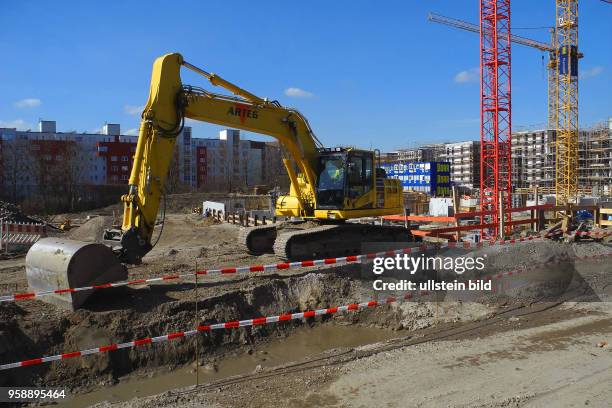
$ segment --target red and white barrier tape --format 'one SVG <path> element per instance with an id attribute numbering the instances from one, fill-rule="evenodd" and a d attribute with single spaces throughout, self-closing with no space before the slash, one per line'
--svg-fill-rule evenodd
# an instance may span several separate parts
<path id="1" fill-rule="evenodd" d="M 150 337 L 88 349 L 63 353 L 55 355 L 36 358 L 0 365 L 0 371 L 21 367 L 37 365 L 55 361 L 124 349 L 128 349 L 147 344 L 159 343 L 181 338 L 192 336 L 200 332 L 209 332 L 214 330 L 231 329 L 277 323 L 294 320 L 299 320 L 312 317 L 352 311 L 380 306 L 387 304 L 398 303 L 409 301 L 418 297 L 425 297 L 437 292 L 425 291 L 409 292 L 400 297 L 391 296 L 379 301 L 375 300 L 364 302 L 294 313 L 285 313 L 280 315 L 254 318 L 243 320 L 238 320 L 207 325 L 201 325 L 192 330 L 175 332 L 155 337 Z M 523 273 L 528 270 L 526 266 L 513 270 L 484 276 L 477 279 L 483 280 L 497 280 Z M 529 270 L 538 265 L 550 265 L 564 262 L 564 260 L 549 261 L 529 266 Z M 605 255 L 596 255 L 577 257 L 581 259 L 591 259 L 606 256 L 612 256 L 611 252 Z"/>
<path id="2" fill-rule="evenodd" d="M 218 275 L 257 272 L 266 272 L 274 270 L 282 270 L 311 267 L 334 264 L 361 263 L 376 257 L 391 256 L 399 254 L 406 254 L 438 248 L 462 248 L 466 249 L 479 248 L 484 246 L 505 245 L 545 238 L 559 235 L 561 231 L 557 232 L 515 239 L 481 242 L 477 243 L 463 242 L 448 242 L 441 245 L 426 245 L 390 251 L 385 251 L 376 253 L 296 262 L 223 268 L 203 270 L 190 273 L 169 275 L 152 278 L 118 282 L 73 288 L 64 288 L 53 290 L 33 292 L 18 293 L 0 296 L 0 303 L 9 302 L 46 296 L 54 294 L 63 294 L 91 290 L 152 283 L 189 278 L 199 275 Z M 578 232 L 577 235 L 596 235 L 589 232 Z M 596 233 L 598 237 L 609 236 L 612 232 L 603 234 Z"/>
<path id="3" fill-rule="evenodd" d="M 577 236 L 590 236 L 596 238 L 603 238 L 612 235 L 612 231 L 604 231 L 598 230 L 600 231 L 578 231 L 574 234 Z"/>
<path id="4" fill-rule="evenodd" d="M 352 304 L 341 306 L 296 313 L 285 313 L 280 315 L 233 321 L 226 322 L 208 325 L 200 325 L 194 330 L 174 332 L 160 336 L 140 339 L 124 343 L 115 344 L 83 350 L 64 353 L 56 355 L 37 358 L 6 364 L 0 365 L 0 370 L 5 370 L 20 367 L 36 365 L 49 362 L 128 348 L 132 348 L 142 345 L 163 342 L 179 338 L 189 337 L 198 333 L 218 330 L 278 323 L 293 320 L 298 320 L 318 316 L 345 312 L 374 307 L 386 304 L 397 302 L 398 298 L 394 297 L 390 297 L 382 301 L 372 301 Z M 400 299 L 407 300 L 413 297 L 413 293 L 409 293 Z M 430 292 L 423 292 L 420 296 L 426 296 Z"/>
<path id="5" fill-rule="evenodd" d="M 377 257 L 382 257 L 421 252 L 438 248 L 461 248 L 468 249 L 488 246 L 514 244 L 541 238 L 543 236 L 533 236 L 524 238 L 474 243 L 466 242 L 450 242 L 439 245 L 428 245 L 424 244 L 417 247 L 411 247 L 402 249 L 366 254 L 332 258 L 273 264 L 223 268 L 203 270 L 188 273 L 168 275 L 152 278 L 102 284 L 98 285 L 33 292 L 17 293 L 9 295 L 0 296 L 0 303 L 36 298 L 56 294 L 63 294 L 91 290 L 152 283 L 189 278 L 199 275 L 219 275 L 270 271 L 312 267 L 326 265 L 354 263 L 362 263 Z"/>

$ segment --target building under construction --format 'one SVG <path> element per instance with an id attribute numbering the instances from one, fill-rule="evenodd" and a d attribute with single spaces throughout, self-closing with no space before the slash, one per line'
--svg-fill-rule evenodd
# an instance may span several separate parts
<path id="1" fill-rule="evenodd" d="M 555 143 L 557 134 L 555 130 L 547 129 L 531 131 L 517 132 L 513 135 L 512 153 L 513 163 L 513 185 L 518 189 L 528 189 L 533 190 L 536 186 L 540 192 L 554 194 L 556 169 L 555 168 L 556 156 Z M 578 149 L 578 189 L 580 194 L 600 196 L 612 194 L 612 118 L 606 123 L 602 123 L 579 132 Z"/>

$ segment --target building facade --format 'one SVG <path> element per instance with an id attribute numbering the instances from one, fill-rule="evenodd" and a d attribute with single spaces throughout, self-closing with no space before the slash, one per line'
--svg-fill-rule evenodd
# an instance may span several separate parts
<path id="1" fill-rule="evenodd" d="M 555 151 L 556 131 L 549 129 L 524 132 L 516 132 L 513 136 L 512 147 L 513 169 L 513 187 L 533 190 L 536 187 L 545 193 L 554 193 L 556 172 L 555 168 L 556 156 Z M 610 195 L 612 191 L 612 118 L 606 124 L 602 123 L 587 129 L 580 130 L 578 140 L 578 182 L 579 194 Z"/>
<path id="2" fill-rule="evenodd" d="M 31 190 L 45 183 L 50 183 L 49 178 L 54 175 L 65 182 L 69 177 L 73 183 L 91 185 L 114 185 L 127 184 L 131 172 L 138 136 L 122 135 L 120 124 L 106 124 L 100 134 L 68 132 L 57 132 L 55 121 L 40 121 L 38 131 L 22 131 L 11 128 L 0 128 L 0 184 L 6 189 L 19 187 L 22 191 Z M 222 130 L 218 138 L 194 138 L 190 127 L 185 127 L 177 138 L 174 162 L 170 172 L 176 183 L 191 189 L 235 189 L 273 183 L 282 164 L 279 145 L 241 139 L 239 130 L 230 129 Z"/>
<path id="3" fill-rule="evenodd" d="M 444 152 L 442 155 L 442 160 L 449 163 L 451 168 L 450 175 L 453 185 L 469 188 L 480 188 L 480 141 L 465 141 L 454 143 L 446 143 Z"/>

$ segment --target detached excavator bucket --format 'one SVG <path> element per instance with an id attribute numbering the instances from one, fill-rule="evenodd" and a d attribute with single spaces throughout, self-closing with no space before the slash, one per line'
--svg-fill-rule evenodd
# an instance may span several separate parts
<path id="1" fill-rule="evenodd" d="M 127 270 L 119 261 L 110 248 L 102 244 L 55 238 L 42 238 L 31 247 L 26 256 L 26 272 L 28 284 L 31 291 L 53 291 L 59 289 L 93 286 L 127 279 Z M 78 309 L 94 291 L 92 290 L 71 292 L 42 296 L 40 300 L 57 305 L 65 309 L 72 310 Z"/>

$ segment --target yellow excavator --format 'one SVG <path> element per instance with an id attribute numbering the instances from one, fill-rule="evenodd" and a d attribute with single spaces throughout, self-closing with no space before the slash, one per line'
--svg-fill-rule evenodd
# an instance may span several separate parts
<path id="1" fill-rule="evenodd" d="M 360 253 L 364 242 L 409 242 L 414 239 L 406 228 L 346 222 L 351 219 L 403 213 L 403 195 L 399 180 L 386 178 L 385 170 L 378 168 L 376 152 L 349 148 L 324 148 L 315 135 L 305 117 L 295 109 L 284 107 L 279 102 L 261 98 L 221 78 L 189 63 L 178 52 L 161 56 L 154 62 L 148 101 L 143 111 L 138 140 L 127 194 L 123 195 L 124 211 L 121 228 L 105 231 L 106 244 L 88 244 L 54 238 L 43 239 L 31 248 L 26 259 L 26 267 L 30 284 L 44 290 L 63 284 L 71 287 L 122 278 L 118 264 L 138 264 L 153 247 L 152 239 L 160 206 L 164 198 L 164 187 L 178 136 L 181 132 L 186 118 L 271 136 L 279 141 L 283 155 L 283 161 L 291 182 L 289 193 L 278 198 L 275 205 L 276 215 L 291 220 L 283 223 L 242 229 L 238 237 L 245 250 L 256 254 L 273 251 L 281 258 L 293 261 L 312 258 Z M 185 67 L 207 78 L 210 83 L 232 92 L 232 96 L 213 93 L 198 87 L 181 84 L 180 67 Z M 101 260 L 109 257 L 109 245 L 117 261 Z M 103 267 L 115 271 L 113 277 L 104 272 Z M 91 271 L 88 275 L 78 269 L 76 265 Z M 49 261 L 60 253 L 61 261 Z"/>

